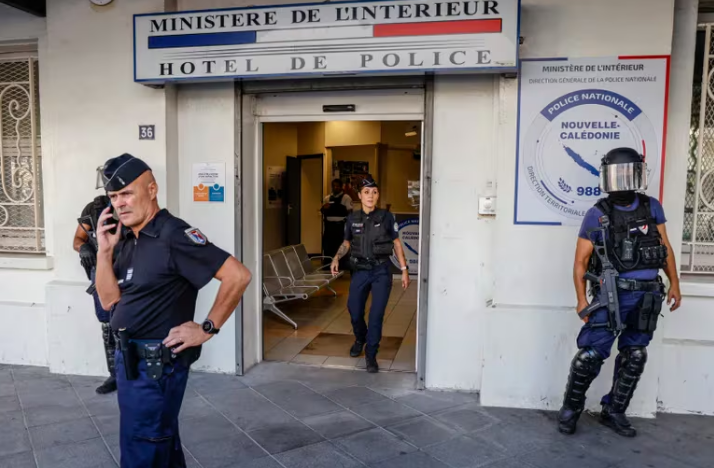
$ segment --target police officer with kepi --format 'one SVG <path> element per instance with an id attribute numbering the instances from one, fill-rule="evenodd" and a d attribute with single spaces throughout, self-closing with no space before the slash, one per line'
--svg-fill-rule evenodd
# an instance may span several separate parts
<path id="1" fill-rule="evenodd" d="M 92 283 L 87 291 L 93 298 L 96 317 L 101 324 L 103 341 L 109 376 L 95 391 L 99 394 L 107 394 L 116 390 L 114 358 L 116 349 L 116 342 L 109 323 L 110 319 L 110 313 L 102 307 L 94 285 L 97 259 L 96 229 L 100 213 L 111 204 L 107 195 L 100 195 L 86 205 L 81 214 L 74 238 L 73 245 L 74 250 L 78 252 L 80 257 L 80 262 L 86 273 L 87 277 Z"/>
<path id="2" fill-rule="evenodd" d="M 101 214 L 97 231 L 98 251 L 96 285 L 102 307 L 112 310 L 111 326 L 117 332 L 120 349 L 116 355 L 118 398 L 121 417 L 120 430 L 121 468 L 186 467 L 179 434 L 178 417 L 189 373 L 189 366 L 198 359 L 202 344 L 217 334 L 236 307 L 251 278 L 247 269 L 233 257 L 208 241 L 201 231 L 159 207 L 157 200 L 158 187 L 148 164 L 126 153 L 106 162 L 100 174 L 119 221 L 111 222 L 112 215 L 107 207 Z M 217 296 L 205 322 L 201 325 L 193 321 L 198 291 L 213 278 L 222 282 Z"/>
<path id="3" fill-rule="evenodd" d="M 377 354 L 382 334 L 382 328 L 385 311 L 392 287 L 392 275 L 390 271 L 390 255 L 396 253 L 402 274 L 402 286 L 406 291 L 410 282 L 407 265 L 402 245 L 398 237 L 398 227 L 392 214 L 385 210 L 376 208 L 379 197 L 379 189 L 373 178 L 369 176 L 362 180 L 358 196 L 362 205 L 362 210 L 349 214 L 345 227 L 344 241 L 332 261 L 331 270 L 335 276 L 339 271 L 339 260 L 351 250 L 350 263 L 353 269 L 348 300 L 348 307 L 356 341 L 350 351 L 350 356 L 357 358 L 365 348 L 366 368 L 369 373 L 378 373 Z M 369 326 L 364 322 L 365 308 L 370 291 L 372 292 L 372 303 L 369 316 Z"/>
<path id="4" fill-rule="evenodd" d="M 578 238 L 574 266 L 574 280 L 580 317 L 585 321 L 577 340 L 578 350 L 572 361 L 562 407 L 558 415 L 559 431 L 565 434 L 574 434 L 579 417 L 585 406 L 586 392 L 610 354 L 613 343 L 619 337 L 612 389 L 601 400 L 602 410 L 599 421 L 622 436 L 633 437 L 637 434 L 625 415 L 647 360 L 647 347 L 655 330 L 664 299 L 664 286 L 658 273 L 662 268 L 671 283 L 666 298 L 672 312 L 680 306 L 681 298 L 674 254 L 667 236 L 663 208 L 657 200 L 642 193 L 647 187 L 647 167 L 643 156 L 632 148 L 619 148 L 608 152 L 602 160 L 600 171 L 600 187 L 609 196 L 600 200 L 586 213 Z M 586 278 L 592 287 L 593 301 L 589 305 L 586 293 Z"/>

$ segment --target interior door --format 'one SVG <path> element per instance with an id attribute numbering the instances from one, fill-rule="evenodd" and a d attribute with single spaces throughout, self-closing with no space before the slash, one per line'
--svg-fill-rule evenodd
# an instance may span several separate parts
<path id="1" fill-rule="evenodd" d="M 301 189 L 302 173 L 300 159 L 288 156 L 286 164 L 286 198 L 285 202 L 286 212 L 286 237 L 287 245 L 297 245 L 301 243 L 301 197 L 302 193 Z"/>

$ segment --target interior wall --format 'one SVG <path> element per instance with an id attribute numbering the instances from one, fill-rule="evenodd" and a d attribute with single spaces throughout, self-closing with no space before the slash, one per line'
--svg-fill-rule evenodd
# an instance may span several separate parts
<path id="1" fill-rule="evenodd" d="M 265 123 L 263 127 L 263 176 L 265 181 L 268 166 L 277 166 L 285 168 L 287 156 L 298 156 L 298 138 L 297 125 L 293 123 Z M 268 185 L 266 180 L 263 189 L 263 210 L 264 214 L 263 229 L 263 248 L 265 252 L 283 247 L 285 240 L 285 207 L 271 207 L 268 202 Z"/>
<path id="2" fill-rule="evenodd" d="M 322 159 L 303 159 L 301 162 L 301 243 L 304 244 L 309 254 L 320 254 L 322 251 L 322 215 L 320 211 L 322 204 L 323 174 L 323 166 Z"/>
<path id="3" fill-rule="evenodd" d="M 364 145 L 373 145 L 379 142 L 381 137 L 381 126 L 379 121 L 330 121 L 325 123 L 325 147 Z"/>
<path id="4" fill-rule="evenodd" d="M 382 206 L 391 205 L 391 211 L 397 213 L 419 213 L 419 206 L 413 207 L 409 199 L 407 190 L 409 181 L 420 181 L 421 169 L 421 161 L 413 156 L 413 152 L 421 141 L 421 122 L 385 121 L 381 123 L 381 143 L 385 145 L 384 155 L 380 154 L 379 163 L 379 171 L 381 175 L 380 186 L 380 199 Z M 418 130 L 418 135 L 410 137 L 405 136 L 406 131 L 415 126 Z"/>

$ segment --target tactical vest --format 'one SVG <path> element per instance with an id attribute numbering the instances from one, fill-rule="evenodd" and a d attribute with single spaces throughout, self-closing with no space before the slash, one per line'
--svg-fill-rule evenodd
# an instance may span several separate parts
<path id="1" fill-rule="evenodd" d="M 110 199 L 105 195 L 98 196 L 84 208 L 83 214 L 90 216 L 92 223 L 91 221 L 89 232 L 88 234 L 94 239 L 96 239 L 96 234 L 94 231 L 98 226 L 99 221 L 99 217 L 104 209 L 110 204 Z"/>
<path id="2" fill-rule="evenodd" d="M 361 210 L 351 215 L 351 230 L 352 234 L 350 263 L 357 268 L 367 268 L 378 265 L 387 261 L 393 251 L 393 240 L 389 234 L 388 227 L 384 223 L 385 216 L 387 212 L 381 209 L 377 209 L 368 215 Z"/>
<path id="3" fill-rule="evenodd" d="M 638 270 L 655 269 L 663 269 L 666 265 L 667 251 L 652 215 L 649 196 L 638 194 L 639 204 L 634 211 L 625 211 L 616 209 L 611 201 L 605 198 L 601 200 L 594 206 L 609 218 L 609 227 L 607 231 L 605 244 L 607 249 L 607 255 L 619 273 Z M 593 253 L 590 259 L 590 271 L 598 276 L 601 272 L 601 264 L 598 256 Z"/>
<path id="4" fill-rule="evenodd" d="M 329 207 L 324 212 L 325 217 L 338 217 L 345 218 L 348 214 L 348 210 L 346 206 L 342 204 L 342 200 L 345 195 L 344 192 L 340 192 L 340 194 L 336 195 L 331 195 L 329 199 Z"/>

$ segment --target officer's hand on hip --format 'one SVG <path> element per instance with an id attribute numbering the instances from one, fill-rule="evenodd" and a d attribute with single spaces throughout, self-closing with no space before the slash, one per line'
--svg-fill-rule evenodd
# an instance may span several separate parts
<path id="1" fill-rule="evenodd" d="M 670 311 L 672 312 L 676 310 L 680 307 L 681 301 L 681 294 L 680 289 L 678 284 L 670 286 L 667 297 L 667 303 L 670 307 Z"/>
<path id="2" fill-rule="evenodd" d="M 106 207 L 102 212 L 98 220 L 97 234 L 96 232 L 99 253 L 112 253 L 114 248 L 120 239 L 121 235 L 121 220 L 116 223 L 109 223 L 105 224 L 110 218 L 113 219 L 113 215 L 109 211 L 110 207 Z M 114 228 L 116 226 L 116 231 L 113 235 L 108 231 Z"/>
<path id="3" fill-rule="evenodd" d="M 406 270 L 402 272 L 402 285 L 404 290 L 406 290 L 409 286 L 410 282 L 410 278 L 408 270 Z"/>
<path id="4" fill-rule="evenodd" d="M 201 345 L 210 339 L 213 335 L 206 333 L 198 323 L 190 321 L 171 329 L 168 336 L 164 339 L 163 343 L 167 348 L 172 348 L 174 353 L 179 353 L 187 348 Z"/>
<path id="5" fill-rule="evenodd" d="M 331 262 L 331 272 L 333 276 L 336 276 L 339 272 L 339 260 L 336 259 Z"/>

